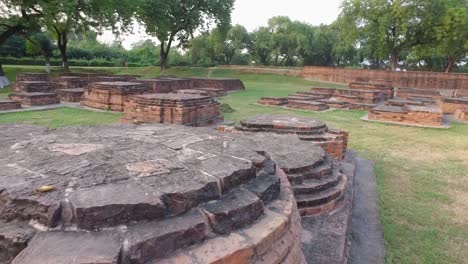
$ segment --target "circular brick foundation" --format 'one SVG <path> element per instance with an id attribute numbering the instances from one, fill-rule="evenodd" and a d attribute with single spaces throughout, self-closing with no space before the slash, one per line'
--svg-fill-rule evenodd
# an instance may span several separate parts
<path id="1" fill-rule="evenodd" d="M 291 173 L 309 169 L 325 161 L 325 151 L 293 136 L 274 135 L 268 138 L 262 136 L 220 133 L 213 130 L 164 125 L 129 126 L 79 127 L 54 130 L 25 125 L 0 126 L 1 146 L 0 160 L 5 166 L 0 176 L 0 260 L 15 263 L 269 263 L 305 263 L 301 247 L 301 224 L 293 194 L 296 190 L 287 180 Z M 288 171 L 286 175 L 280 167 Z"/>

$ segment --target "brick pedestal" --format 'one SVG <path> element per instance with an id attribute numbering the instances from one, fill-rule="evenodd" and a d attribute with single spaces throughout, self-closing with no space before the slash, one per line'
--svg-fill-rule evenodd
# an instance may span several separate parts
<path id="1" fill-rule="evenodd" d="M 148 85 L 143 83 L 129 82 L 97 82 L 91 84 L 85 89 L 83 99 L 81 102 L 82 105 L 93 108 L 107 110 L 120 111 L 124 111 L 124 103 L 133 95 L 139 95 L 144 94 L 149 92 Z"/>
<path id="2" fill-rule="evenodd" d="M 121 121 L 124 123 L 158 123 L 175 124 L 191 126 L 204 126 L 218 123 L 222 120 L 219 105 L 213 98 L 205 96 L 184 94 L 150 94 L 148 95 L 135 96 L 126 103 L 124 109 L 124 115 Z"/>
<path id="3" fill-rule="evenodd" d="M 13 93 L 8 96 L 11 100 L 19 102 L 22 106 L 39 106 L 55 104 L 61 103 L 55 93 L 42 93 L 36 92 L 38 93 Z"/>
<path id="4" fill-rule="evenodd" d="M 406 124 L 413 125 L 427 126 L 440 127 L 443 125 L 442 122 L 443 115 L 441 111 L 435 107 L 417 106 L 407 105 L 409 106 L 379 106 L 370 111 L 368 116 L 369 120 L 373 120 L 387 122 Z"/>
<path id="5" fill-rule="evenodd" d="M 73 89 L 60 89 L 56 90 L 56 92 L 61 102 L 81 102 L 83 98 L 84 90 L 83 88 L 75 88 Z"/>
<path id="6" fill-rule="evenodd" d="M 450 114 L 454 114 L 458 109 L 463 108 L 468 108 L 468 97 L 463 97 L 461 98 L 444 98 L 440 101 L 439 105 L 443 113 Z"/>
<path id="7" fill-rule="evenodd" d="M 11 100 L 0 100 L 0 111 L 4 111 L 17 109 L 21 108 L 21 104 L 19 102 Z"/>

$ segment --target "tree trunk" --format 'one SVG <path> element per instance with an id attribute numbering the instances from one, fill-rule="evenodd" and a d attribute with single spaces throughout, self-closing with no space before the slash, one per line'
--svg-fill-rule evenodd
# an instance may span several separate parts
<path id="1" fill-rule="evenodd" d="M 164 40 L 159 40 L 161 41 L 160 54 L 160 65 L 161 71 L 163 71 L 168 68 L 168 58 L 170 50 L 175 34 L 173 33 L 172 33 L 169 38 L 169 40 L 167 44 L 167 47 L 165 47 L 165 43 Z"/>
<path id="2" fill-rule="evenodd" d="M 446 73 L 450 73 L 452 71 L 455 64 L 456 60 L 454 56 L 448 56 L 448 63 L 447 65 L 445 73 L 446 71 Z"/>
<path id="3" fill-rule="evenodd" d="M 391 69 L 392 71 L 396 71 L 398 67 L 398 60 L 399 54 L 398 50 L 394 49 L 393 49 L 391 53 L 390 59 Z"/>
<path id="4" fill-rule="evenodd" d="M 67 33 L 65 32 L 57 32 L 58 38 L 58 49 L 59 49 L 62 61 L 62 67 L 65 71 L 69 71 L 68 57 L 67 54 L 67 46 L 68 42 L 67 37 Z"/>

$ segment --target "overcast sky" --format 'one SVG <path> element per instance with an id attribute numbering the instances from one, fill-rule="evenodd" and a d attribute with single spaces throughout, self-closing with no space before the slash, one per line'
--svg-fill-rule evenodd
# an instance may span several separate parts
<path id="1" fill-rule="evenodd" d="M 236 0 L 235 4 L 235 8 L 232 14 L 232 24 L 240 24 L 246 27 L 250 31 L 266 24 L 269 18 L 280 15 L 284 16 L 288 16 L 293 20 L 297 20 L 309 23 L 313 25 L 329 24 L 335 20 L 339 13 L 339 7 L 342 0 Z M 125 48 L 130 48 L 133 43 L 149 38 L 139 26 L 135 26 L 134 33 L 122 36 L 123 44 Z M 115 38 L 109 31 L 99 38 L 101 41 L 112 42 Z"/>

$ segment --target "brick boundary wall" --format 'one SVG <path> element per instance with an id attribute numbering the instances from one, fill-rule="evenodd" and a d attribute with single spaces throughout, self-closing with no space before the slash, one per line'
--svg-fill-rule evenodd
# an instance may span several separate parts
<path id="1" fill-rule="evenodd" d="M 327 67 L 306 66 L 302 70 L 299 77 L 314 79 L 319 81 L 323 81 L 341 83 L 349 83 L 354 82 L 357 80 L 363 80 L 367 81 L 372 80 L 386 80 L 391 81 L 394 86 L 401 88 L 441 89 L 468 89 L 468 74 L 449 73 L 429 72 L 401 72 L 377 70 L 368 70 L 350 69 Z"/>

